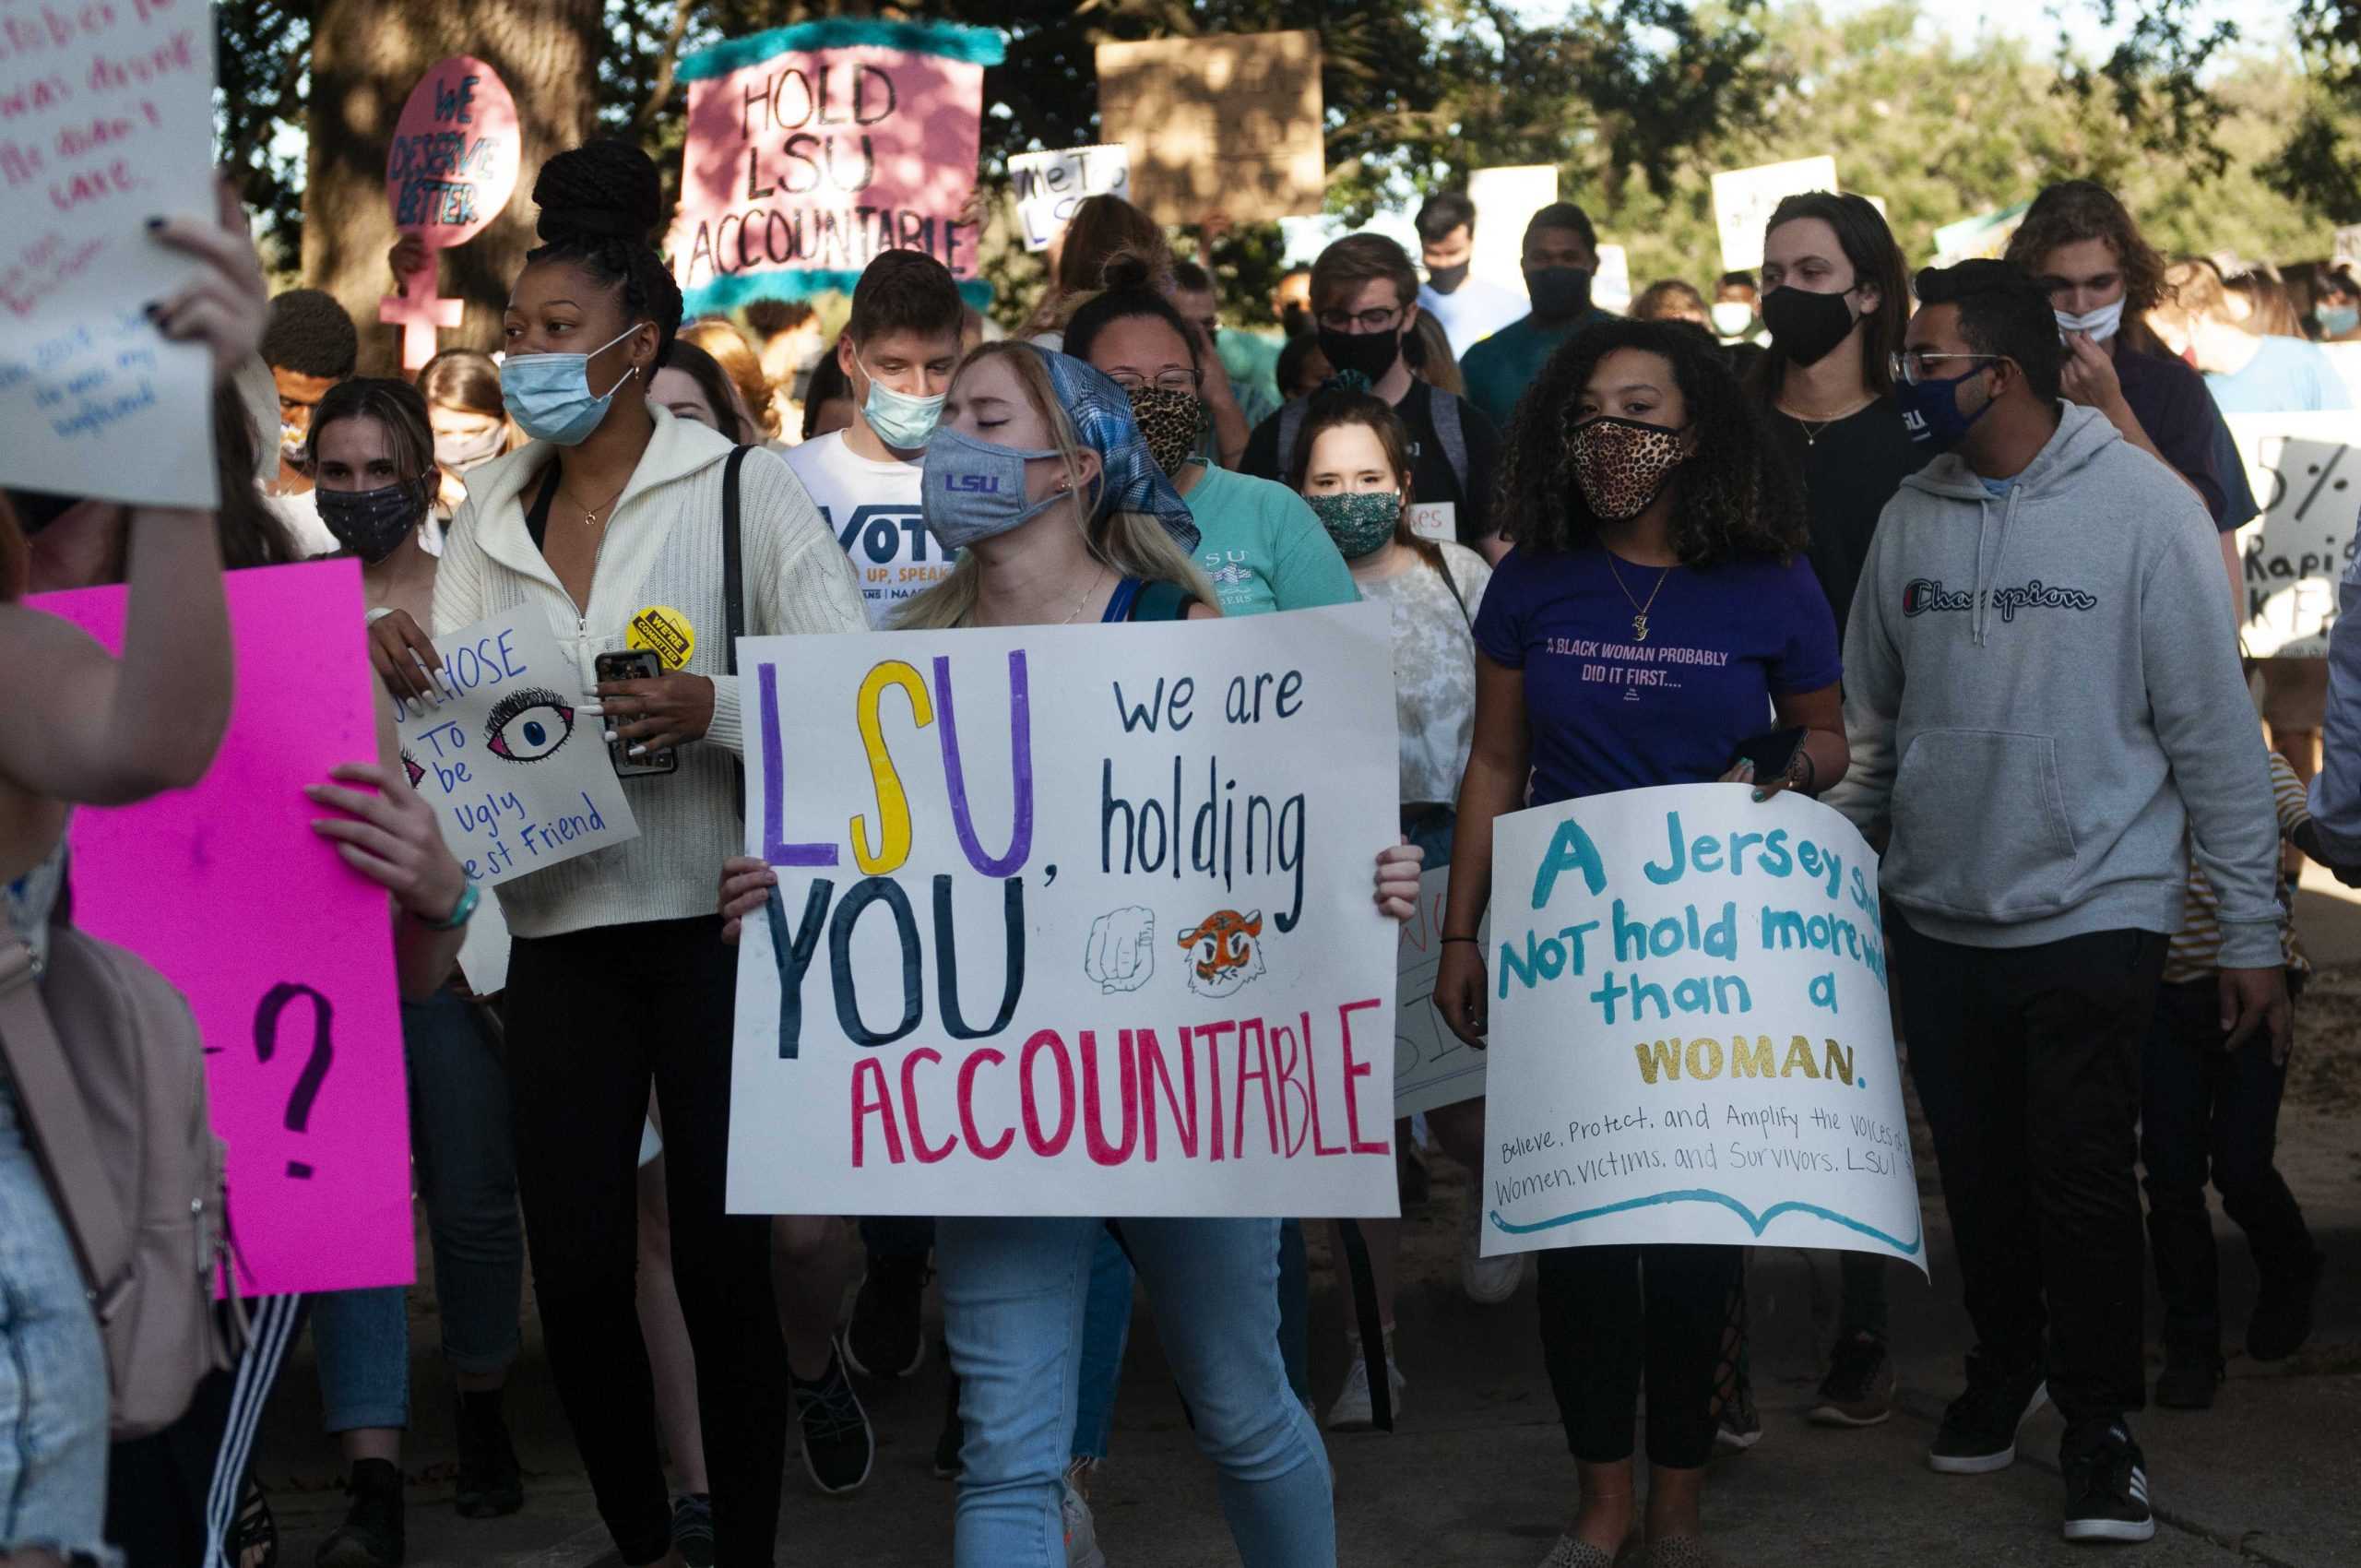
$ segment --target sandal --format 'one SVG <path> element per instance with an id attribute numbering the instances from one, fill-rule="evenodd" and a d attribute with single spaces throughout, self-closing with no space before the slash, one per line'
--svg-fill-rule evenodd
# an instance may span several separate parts
<path id="1" fill-rule="evenodd" d="M 224 1541 L 225 1555 L 240 1568 L 278 1568 L 279 1537 L 278 1527 L 261 1484 L 250 1474 L 241 1493 L 238 1511 L 230 1526 Z"/>

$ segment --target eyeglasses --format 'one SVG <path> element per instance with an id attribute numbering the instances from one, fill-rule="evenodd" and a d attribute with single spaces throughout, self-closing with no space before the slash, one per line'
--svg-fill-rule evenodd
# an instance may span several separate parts
<path id="1" fill-rule="evenodd" d="M 1317 319 L 1319 325 L 1333 331 L 1371 333 L 1382 331 L 1394 325 L 1403 313 L 1403 306 L 1387 308 L 1373 308 L 1356 313 L 1334 310 L 1320 313 Z"/>
<path id="2" fill-rule="evenodd" d="M 1924 368 L 1933 362 L 1953 360 L 1991 361 L 2004 360 L 2008 356 L 1974 353 L 1928 353 L 1914 350 L 1892 351 L 1888 357 L 1891 375 L 1900 385 L 1916 386 L 1931 378 Z"/>
<path id="3" fill-rule="evenodd" d="M 1159 373 L 1152 380 L 1129 372 L 1110 373 L 1109 378 L 1121 389 L 1129 394 L 1149 386 L 1162 392 L 1193 395 L 1200 389 L 1201 374 L 1192 370 L 1172 369 Z"/>

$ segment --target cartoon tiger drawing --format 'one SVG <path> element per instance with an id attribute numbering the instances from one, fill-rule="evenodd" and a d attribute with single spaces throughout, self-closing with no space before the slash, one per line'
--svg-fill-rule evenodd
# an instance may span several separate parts
<path id="1" fill-rule="evenodd" d="M 1229 996 L 1266 971 L 1260 944 L 1264 920 L 1259 909 L 1241 916 L 1237 911 L 1222 909 L 1179 936 L 1179 945 L 1191 951 L 1188 988 L 1197 995 L 1218 998 Z"/>

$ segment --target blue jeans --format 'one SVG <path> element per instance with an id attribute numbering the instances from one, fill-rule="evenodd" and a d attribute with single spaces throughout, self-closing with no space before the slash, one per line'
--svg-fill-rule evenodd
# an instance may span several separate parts
<path id="1" fill-rule="evenodd" d="M 1083 1326 L 1076 1421 L 1071 1449 L 1072 1459 L 1104 1459 L 1109 1454 L 1115 1402 L 1133 1311 L 1134 1274 L 1119 1241 L 1103 1228 L 1093 1251 Z"/>
<path id="2" fill-rule="evenodd" d="M 938 1223 L 936 1248 L 953 1367 L 960 1378 L 965 1438 L 956 1511 L 955 1568 L 1063 1568 L 1061 1486 L 1077 1416 L 1085 1309 L 1103 1223 L 1088 1218 L 943 1218 Z M 1220 1467 L 1219 1497 L 1245 1568 L 1333 1568 L 1336 1548 L 1327 1459 L 1311 1419 L 1290 1393 L 1277 1346 L 1277 1221 L 1265 1219 L 1128 1219 L 1121 1223 L 1157 1309 L 1159 1336 L 1192 1415 L 1197 1444 Z"/>
<path id="3" fill-rule="evenodd" d="M 109 1428 L 108 1371 L 95 1315 L 90 1309 L 70 1241 L 22 1134 L 14 1086 L 0 1070 L 0 1556 L 43 1548 L 72 1560 L 78 1553 L 115 1562 L 102 1542 Z"/>
<path id="4" fill-rule="evenodd" d="M 502 1372 L 518 1354 L 522 1249 L 506 1072 L 470 1004 L 447 992 L 401 1008 L 416 1177 L 428 1214 L 444 1357 L 456 1373 L 486 1374 Z M 327 1431 L 407 1427 L 410 1395 L 405 1289 L 390 1287 L 316 1295 L 311 1308 Z"/>

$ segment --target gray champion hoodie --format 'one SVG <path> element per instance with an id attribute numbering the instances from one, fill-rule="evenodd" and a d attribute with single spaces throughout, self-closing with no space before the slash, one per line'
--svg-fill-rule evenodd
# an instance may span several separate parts
<path id="1" fill-rule="evenodd" d="M 1891 825 L 1882 889 L 1925 935 L 1970 946 L 2021 947 L 2107 929 L 2177 930 L 2187 873 L 2185 830 L 2193 827 L 2197 859 L 2220 894 L 2224 968 L 2273 967 L 2281 962 L 2275 895 L 2276 819 L 2265 747 L 2239 668 L 2216 539 L 2202 505 L 2162 463 L 2126 442 L 2100 412 L 2066 404 L 2058 430 L 1999 498 L 1957 456 L 1944 455 L 1904 481 L 1880 518 L 1851 612 L 1844 656 L 1851 771 L 1826 798 L 1867 834 Z"/>

